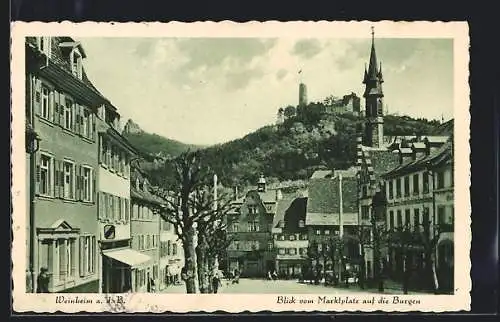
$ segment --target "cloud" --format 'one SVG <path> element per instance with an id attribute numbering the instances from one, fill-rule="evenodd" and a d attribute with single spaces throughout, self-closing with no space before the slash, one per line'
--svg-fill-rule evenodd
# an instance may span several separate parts
<path id="1" fill-rule="evenodd" d="M 322 51 L 322 46 L 321 42 L 317 39 L 303 39 L 296 42 L 292 50 L 292 54 L 299 56 L 299 57 L 308 59 L 312 58 Z"/>
<path id="2" fill-rule="evenodd" d="M 279 69 L 276 73 L 276 78 L 277 80 L 281 80 L 285 77 L 287 76 L 288 72 L 287 70 L 283 69 Z"/>
<path id="3" fill-rule="evenodd" d="M 148 131 L 188 143 L 209 144 L 224 142 L 244 135 L 264 125 L 275 122 L 278 107 L 297 104 L 299 80 L 307 84 L 309 101 L 321 101 L 328 95 L 342 96 L 353 91 L 359 95 L 363 92 L 362 78 L 364 65 L 369 59 L 371 39 L 306 39 L 282 38 L 276 39 L 236 38 L 86 38 L 81 40 L 88 56 L 84 63 L 87 73 L 98 89 L 116 105 L 125 120 L 130 117 Z M 377 58 L 383 63 L 385 100 L 390 111 L 420 117 L 437 118 L 443 113 L 450 117 L 453 112 L 453 42 L 446 40 L 422 39 L 376 39 Z M 222 121 L 224 128 L 219 128 Z M 298 70 L 303 71 L 299 77 Z"/>

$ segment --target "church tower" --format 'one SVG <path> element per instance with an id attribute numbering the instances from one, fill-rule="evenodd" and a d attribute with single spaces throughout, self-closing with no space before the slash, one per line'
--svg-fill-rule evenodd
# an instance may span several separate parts
<path id="1" fill-rule="evenodd" d="M 364 93 L 366 113 L 365 134 L 365 145 L 372 147 L 379 148 L 383 146 L 383 98 L 384 96 L 382 88 L 383 79 L 382 72 L 382 64 L 378 66 L 374 42 L 374 29 L 372 26 L 372 43 L 368 70 L 365 68 L 363 84 L 365 84 L 365 89 Z"/>

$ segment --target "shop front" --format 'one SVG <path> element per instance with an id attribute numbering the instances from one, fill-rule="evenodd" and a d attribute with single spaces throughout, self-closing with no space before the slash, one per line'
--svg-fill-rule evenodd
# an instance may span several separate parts
<path id="1" fill-rule="evenodd" d="M 151 261 L 150 257 L 132 249 L 127 247 L 128 248 L 115 248 L 107 249 L 102 251 L 102 293 L 109 293 L 141 292 L 144 291 L 142 286 L 147 284 L 148 280 L 146 274 L 141 274 L 143 268 Z"/>

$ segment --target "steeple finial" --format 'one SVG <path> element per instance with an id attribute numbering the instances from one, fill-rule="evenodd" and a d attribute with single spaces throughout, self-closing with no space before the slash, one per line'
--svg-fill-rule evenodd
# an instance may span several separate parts
<path id="1" fill-rule="evenodd" d="M 374 44 L 374 34 L 375 34 L 374 30 L 374 26 L 371 26 L 371 30 L 372 40 L 372 44 Z"/>

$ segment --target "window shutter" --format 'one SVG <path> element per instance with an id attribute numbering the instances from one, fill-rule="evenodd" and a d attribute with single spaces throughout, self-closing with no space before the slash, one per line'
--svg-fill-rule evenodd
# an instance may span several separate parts
<path id="1" fill-rule="evenodd" d="M 34 107 L 35 113 L 36 115 L 40 115 L 41 109 L 41 80 L 36 78 L 34 80 L 35 84 L 34 89 Z"/>
<path id="2" fill-rule="evenodd" d="M 75 198 L 78 200 L 83 200 L 83 182 L 82 171 L 82 167 L 81 165 L 77 165 L 76 168 L 76 194 Z"/>
<path id="3" fill-rule="evenodd" d="M 130 214 L 130 201 L 129 199 L 125 199 L 125 222 L 127 223 L 129 222 Z"/>
<path id="4" fill-rule="evenodd" d="M 60 118 L 60 122 L 61 126 L 65 127 L 65 115 L 66 99 L 64 94 L 60 92 L 59 97 L 59 106 Z"/>
<path id="5" fill-rule="evenodd" d="M 90 173 L 92 180 L 92 202 L 95 202 L 96 200 L 96 193 L 97 195 L 96 188 L 96 180 L 93 168 L 90 172 Z"/>
<path id="6" fill-rule="evenodd" d="M 79 239 L 79 269 L 80 275 L 81 277 L 85 276 L 85 266 L 86 268 L 85 261 L 85 257 L 86 259 L 85 252 L 85 238 L 84 236 L 80 236 Z"/>
<path id="7" fill-rule="evenodd" d="M 35 193 L 38 194 L 39 194 L 40 188 L 41 175 L 40 164 L 40 153 L 36 153 L 35 156 L 35 167 L 36 171 L 35 176 L 36 180 L 35 187 Z"/>
<path id="8" fill-rule="evenodd" d="M 98 219 L 100 219 L 101 221 L 103 213 L 102 212 L 102 204 L 103 206 L 102 198 L 102 194 L 100 191 L 98 194 L 98 201 L 97 199 L 98 207 Z"/>
<path id="9" fill-rule="evenodd" d="M 60 193 L 60 197 L 63 198 L 64 198 L 65 194 L 65 176 L 64 161 L 60 161 L 60 172 L 61 180 Z"/>
<path id="10" fill-rule="evenodd" d="M 95 140 L 96 136 L 96 119 L 94 114 L 92 113 L 90 113 L 89 116 L 91 120 L 90 123 L 91 127 L 90 131 L 91 133 L 91 139 L 94 140 Z"/>
<path id="11" fill-rule="evenodd" d="M 49 120 L 52 122 L 54 122 L 54 91 L 50 91 L 49 94 Z"/>
<path id="12" fill-rule="evenodd" d="M 55 174 L 55 161 L 53 157 L 52 159 L 51 157 L 49 166 L 50 178 L 50 195 L 53 197 L 55 197 L 56 190 L 55 180 L 57 177 Z"/>
<path id="13" fill-rule="evenodd" d="M 92 267 L 91 265 L 92 272 L 95 272 L 96 264 L 96 238 L 97 237 L 93 236 L 91 238 L 91 245 L 90 252 L 92 260 Z"/>
<path id="14" fill-rule="evenodd" d="M 60 122 L 60 118 L 59 105 L 59 92 L 56 90 L 53 91 L 54 95 L 54 102 L 53 107 L 54 105 L 53 112 L 53 119 L 54 123 L 58 124 L 59 126 Z"/>
<path id="15" fill-rule="evenodd" d="M 71 102 L 73 103 L 69 106 L 71 115 L 72 115 L 71 120 L 72 121 L 71 126 L 71 130 L 74 132 L 76 132 L 76 112 L 77 104 L 75 102 Z"/>
<path id="16" fill-rule="evenodd" d="M 80 135 L 81 134 L 80 129 L 80 108 L 79 104 L 75 103 L 74 102 L 73 107 L 74 123 L 74 131 L 78 134 Z"/>

